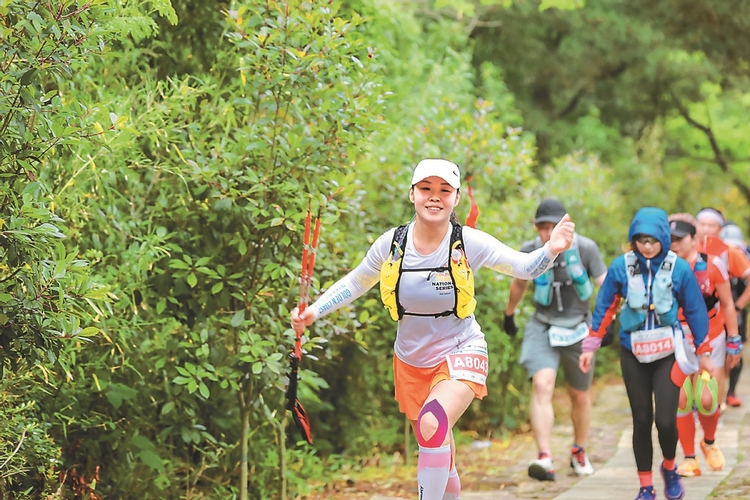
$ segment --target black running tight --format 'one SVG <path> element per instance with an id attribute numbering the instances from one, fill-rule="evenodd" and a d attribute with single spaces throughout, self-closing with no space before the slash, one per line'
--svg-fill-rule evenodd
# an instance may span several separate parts
<path id="1" fill-rule="evenodd" d="M 674 355 L 649 363 L 640 363 L 629 349 L 622 347 L 621 352 L 621 370 L 631 407 L 633 424 L 633 438 L 632 443 L 638 472 L 652 471 L 653 446 L 651 434 L 652 425 L 655 419 L 662 456 L 667 459 L 675 459 L 678 436 L 676 417 L 679 401 L 680 388 L 673 383 L 670 377 Z M 655 415 L 653 401 L 655 401 Z"/>
<path id="2" fill-rule="evenodd" d="M 736 389 L 737 384 L 743 367 L 743 360 L 741 357 L 739 363 L 735 367 L 730 370 L 729 377 L 728 394 L 734 394 Z"/>

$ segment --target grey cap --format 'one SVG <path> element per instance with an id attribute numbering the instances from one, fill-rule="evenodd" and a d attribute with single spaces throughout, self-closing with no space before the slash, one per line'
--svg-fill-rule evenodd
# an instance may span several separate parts
<path id="1" fill-rule="evenodd" d="M 725 224 L 721 230 L 719 236 L 722 240 L 728 244 L 739 247 L 744 249 L 746 246 L 746 244 L 743 233 L 740 227 L 734 223 L 729 223 Z"/>

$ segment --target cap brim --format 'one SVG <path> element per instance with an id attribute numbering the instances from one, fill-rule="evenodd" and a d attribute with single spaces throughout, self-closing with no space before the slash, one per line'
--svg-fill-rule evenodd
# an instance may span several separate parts
<path id="1" fill-rule="evenodd" d="M 441 179 L 455 189 L 460 189 L 460 181 L 448 179 L 441 175 L 436 173 L 429 173 L 428 175 L 416 177 L 413 176 L 411 186 L 413 186 L 422 181 L 430 177 L 437 177 Z"/>
<path id="2" fill-rule="evenodd" d="M 688 232 L 679 230 L 672 230 L 671 232 L 671 236 L 674 236 L 679 238 L 683 238 L 691 233 Z"/>
<path id="3" fill-rule="evenodd" d="M 560 222 L 564 216 L 565 215 L 548 215 L 546 216 L 542 216 L 534 219 L 534 223 L 537 224 L 541 223 L 548 222 L 556 224 Z"/>

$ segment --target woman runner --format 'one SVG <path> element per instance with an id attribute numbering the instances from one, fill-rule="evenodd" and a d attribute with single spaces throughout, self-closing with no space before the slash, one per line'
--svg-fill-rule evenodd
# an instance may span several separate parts
<path id="1" fill-rule="evenodd" d="M 665 484 L 665 495 L 668 500 L 684 499 L 685 491 L 675 465 L 676 447 L 678 439 L 676 420 L 680 389 L 685 379 L 675 362 L 674 341 L 683 341 L 677 312 L 680 307 L 692 332 L 699 354 L 710 353 L 711 345 L 705 341 L 708 328 L 707 310 L 697 282 L 688 263 L 669 250 L 671 239 L 667 215 L 662 209 L 647 207 L 639 210 L 632 220 L 628 234 L 631 250 L 613 261 L 598 295 L 589 336 L 583 342 L 580 366 L 583 371 L 590 370 L 592 357 L 624 299 L 620 313 L 621 370 L 631 409 L 633 424 L 633 447 L 640 484 L 637 500 L 653 500 L 655 496 L 652 473 L 653 448 L 651 429 L 655 420 L 663 459 L 660 468 Z M 700 367 L 710 373 L 714 372 L 710 357 L 700 355 Z"/>
<path id="2" fill-rule="evenodd" d="M 460 481 L 454 464 L 455 450 L 452 428 L 474 398 L 483 398 L 487 393 L 488 353 L 484 335 L 473 314 L 476 303 L 473 297 L 473 272 L 484 267 L 519 278 L 532 279 L 546 271 L 559 253 L 570 247 L 575 227 L 567 214 L 556 226 L 548 243 L 534 252 L 524 253 L 513 250 L 486 233 L 457 223 L 453 211 L 460 200 L 460 173 L 456 164 L 442 159 L 427 159 L 419 162 L 413 173 L 409 195 L 415 209 L 415 216 L 409 224 L 388 230 L 375 241 L 360 264 L 332 286 L 300 315 L 297 308 L 292 311 L 292 325 L 295 330 L 311 325 L 315 320 L 351 303 L 380 281 L 381 296 L 393 319 L 398 321 L 394 361 L 395 398 L 411 423 L 419 445 L 417 481 L 420 500 L 457 500 L 460 495 Z"/>

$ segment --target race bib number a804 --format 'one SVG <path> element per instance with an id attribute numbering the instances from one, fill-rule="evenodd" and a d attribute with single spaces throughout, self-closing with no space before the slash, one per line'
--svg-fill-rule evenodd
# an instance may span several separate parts
<path id="1" fill-rule="evenodd" d="M 446 358 L 449 370 L 450 376 L 452 380 L 465 380 L 485 385 L 488 372 L 488 354 L 486 342 L 483 341 L 470 344 L 457 349 L 450 353 Z"/>

